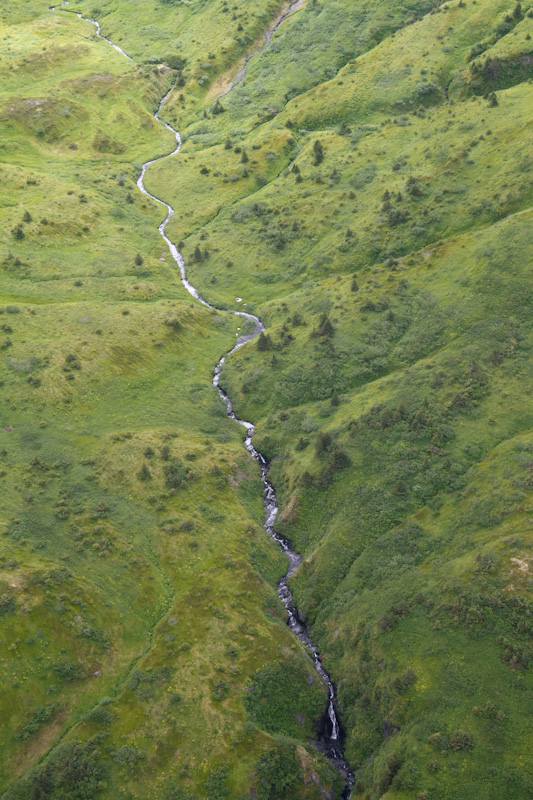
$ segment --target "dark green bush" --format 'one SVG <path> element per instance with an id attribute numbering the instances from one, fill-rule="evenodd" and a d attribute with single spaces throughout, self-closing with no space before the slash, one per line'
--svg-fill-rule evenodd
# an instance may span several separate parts
<path id="1" fill-rule="evenodd" d="M 166 464 L 164 468 L 165 482 L 168 488 L 176 489 L 181 486 L 187 475 L 188 471 L 179 458 L 174 458 L 170 463 Z"/>
<path id="2" fill-rule="evenodd" d="M 146 481 L 151 479 L 151 475 L 150 471 L 148 467 L 144 462 L 137 474 L 137 478 L 141 481 Z"/>
<path id="3" fill-rule="evenodd" d="M 310 686 L 300 664 L 290 662 L 283 664 L 270 664 L 257 672 L 252 678 L 251 686 L 244 694 L 243 701 L 249 717 L 262 728 L 271 733 L 282 733 L 302 737 L 302 719 L 309 723 L 320 717 L 324 710 L 325 698 L 316 678 Z"/>
<path id="4" fill-rule="evenodd" d="M 215 769 L 208 775 L 205 785 L 207 796 L 207 800 L 223 800 L 229 795 L 230 791 L 227 784 L 229 773 L 229 768 L 225 765 Z"/>
<path id="5" fill-rule="evenodd" d="M 295 745 L 288 743 L 284 743 L 265 752 L 256 763 L 257 800 L 294 800 L 300 779 L 300 768 L 295 751 Z"/>
<path id="6" fill-rule="evenodd" d="M 37 732 L 45 723 L 49 722 L 58 711 L 59 707 L 56 703 L 53 703 L 36 710 L 27 722 L 22 725 L 15 735 L 15 738 L 25 740 Z"/>
<path id="7" fill-rule="evenodd" d="M 313 147 L 314 165 L 317 166 L 324 160 L 324 152 L 322 144 L 319 140 L 315 140 Z"/>
<path id="8" fill-rule="evenodd" d="M 472 736 L 467 732 L 460 730 L 458 730 L 450 736 L 449 745 L 451 749 L 458 751 L 469 751 L 473 749 L 474 743 Z"/>

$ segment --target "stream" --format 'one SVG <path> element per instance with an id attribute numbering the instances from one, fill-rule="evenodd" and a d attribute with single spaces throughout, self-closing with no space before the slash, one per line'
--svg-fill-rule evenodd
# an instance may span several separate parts
<path id="1" fill-rule="evenodd" d="M 273 529 L 278 510 L 276 494 L 268 478 L 268 465 L 262 454 L 253 446 L 252 439 L 255 427 L 252 423 L 238 418 L 235 414 L 230 398 L 219 386 L 220 374 L 226 358 L 264 331 L 265 327 L 258 317 L 247 312 L 216 308 L 205 300 L 187 279 L 184 259 L 173 242 L 166 236 L 165 229 L 175 212 L 169 204 L 148 192 L 144 185 L 144 178 L 147 168 L 155 162 L 178 154 L 181 148 L 181 138 L 179 132 L 159 117 L 162 106 L 174 88 L 174 83 L 160 101 L 153 118 L 172 132 L 176 140 L 176 146 L 172 152 L 144 163 L 136 185 L 143 194 L 166 208 L 167 214 L 158 229 L 179 269 L 183 286 L 196 300 L 208 308 L 240 316 L 253 322 L 253 332 L 239 336 L 233 348 L 220 358 L 214 369 L 213 384 L 225 404 L 227 415 L 246 429 L 245 447 L 260 466 L 264 497 L 265 516 L 264 529 L 281 548 L 288 560 L 288 570 L 277 584 L 277 594 L 286 609 L 288 626 L 310 653 L 316 670 L 328 691 L 328 702 L 319 739 L 315 744 L 320 751 L 324 753 L 343 778 L 345 784 L 341 797 L 348 800 L 354 783 L 354 775 L 345 759 L 341 739 L 341 730 L 336 709 L 336 694 L 334 685 L 322 664 L 318 648 L 311 638 L 305 625 L 300 618 L 287 581 L 297 569 L 303 557 L 293 549 L 288 540 Z M 285 18 L 302 3 L 298 0 L 276 19 L 264 38 L 265 46 L 270 42 L 274 33 Z M 120 47 L 101 34 L 99 23 L 76 13 L 78 17 L 95 25 L 97 35 L 129 60 L 133 60 Z M 246 58 L 244 67 L 229 87 L 232 88 L 243 79 L 250 59 L 261 50 L 257 50 Z"/>

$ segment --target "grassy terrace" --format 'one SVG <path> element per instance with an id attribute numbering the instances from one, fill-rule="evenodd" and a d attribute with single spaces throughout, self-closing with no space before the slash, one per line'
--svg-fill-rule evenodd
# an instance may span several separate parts
<path id="1" fill-rule="evenodd" d="M 177 210 L 166 231 L 183 252 L 190 281 L 217 307 L 250 309 L 266 322 L 266 335 L 229 358 L 220 379 L 240 416 L 258 423 L 254 443 L 268 458 L 281 509 L 278 527 L 305 557 L 290 586 L 338 688 L 348 759 L 357 771 L 354 797 L 363 800 L 525 800 L 533 794 L 531 644 L 531 327 L 533 7 L 486 0 L 403 4 L 309 0 L 283 23 L 232 92 L 217 100 L 284 6 L 278 3 L 180 2 L 115 0 L 68 6 L 100 21 L 102 32 L 133 57 L 130 62 L 95 35 L 94 25 L 38 0 L 6 1 L 0 13 L 0 489 L 0 659 L 3 727 L 0 737 L 0 789 L 5 800 L 250 798 L 286 800 L 338 797 L 341 783 L 311 744 L 326 698 L 309 658 L 287 628 L 274 588 L 285 562 L 263 531 L 261 485 L 256 466 L 242 446 L 242 428 L 228 419 L 210 380 L 214 364 L 236 339 L 239 318 L 205 309 L 184 292 L 158 228 L 162 209 L 139 193 L 135 184 L 142 162 L 173 150 L 173 136 L 152 118 L 161 97 L 174 86 L 161 113 L 183 136 L 182 154 L 149 167 L 144 184 Z"/>

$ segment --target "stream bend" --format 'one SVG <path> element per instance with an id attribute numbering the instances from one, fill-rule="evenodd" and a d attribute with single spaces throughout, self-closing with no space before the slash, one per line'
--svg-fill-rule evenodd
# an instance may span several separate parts
<path id="1" fill-rule="evenodd" d="M 157 228 L 179 269 L 182 284 L 192 297 L 208 308 L 229 313 L 251 320 L 254 324 L 253 331 L 238 338 L 233 348 L 220 358 L 215 367 L 212 382 L 225 404 L 227 415 L 246 429 L 245 447 L 254 459 L 259 463 L 264 495 L 265 518 L 264 529 L 281 548 L 289 562 L 288 570 L 278 583 L 277 594 L 286 609 L 288 626 L 310 653 L 316 670 L 328 691 L 328 703 L 321 735 L 316 744 L 340 773 L 346 783 L 341 798 L 348 799 L 355 781 L 354 775 L 345 759 L 341 742 L 341 731 L 336 709 L 336 694 L 334 685 L 322 664 L 318 648 L 311 638 L 305 625 L 300 618 L 288 585 L 288 580 L 302 561 L 302 556 L 292 548 L 289 541 L 274 530 L 274 524 L 278 511 L 276 494 L 268 478 L 268 465 L 263 455 L 253 446 L 252 439 L 255 427 L 252 423 L 238 418 L 234 411 L 230 398 L 219 386 L 220 374 L 227 357 L 265 330 L 265 326 L 258 317 L 247 312 L 224 309 L 219 309 L 207 302 L 187 279 L 184 259 L 174 244 L 165 233 L 165 228 L 175 212 L 172 206 L 149 192 L 144 185 L 144 177 L 148 166 L 160 160 L 178 154 L 181 148 L 181 138 L 179 132 L 159 117 L 160 110 L 174 88 L 175 82 L 161 99 L 154 115 L 155 120 L 164 125 L 175 136 L 176 146 L 172 152 L 144 163 L 136 185 L 143 194 L 166 208 L 168 214 Z M 120 47 L 101 34 L 99 22 L 76 15 L 95 25 L 97 36 L 107 42 L 126 58 L 132 60 Z M 279 16 L 266 36 L 266 44 L 270 42 L 273 34 L 288 14 Z M 301 0 L 290 5 L 289 13 L 300 5 Z M 255 52 L 246 59 L 246 65 Z M 245 76 L 239 75 L 238 80 Z"/>

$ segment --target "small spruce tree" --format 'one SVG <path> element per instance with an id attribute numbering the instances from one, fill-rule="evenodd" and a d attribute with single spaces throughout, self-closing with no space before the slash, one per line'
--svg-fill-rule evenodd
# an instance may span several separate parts
<path id="1" fill-rule="evenodd" d="M 264 332 L 261 332 L 257 341 L 257 349 L 260 351 L 264 351 L 272 349 L 272 343 L 271 338 L 267 333 L 265 336 Z"/>
<path id="2" fill-rule="evenodd" d="M 314 161 L 314 165 L 317 166 L 324 161 L 324 152 L 323 147 L 320 140 L 315 140 L 313 147 Z"/>
<path id="3" fill-rule="evenodd" d="M 145 463 L 143 463 L 138 473 L 137 474 L 138 479 L 142 481 L 145 481 L 151 479 L 151 475 L 150 471 Z"/>

